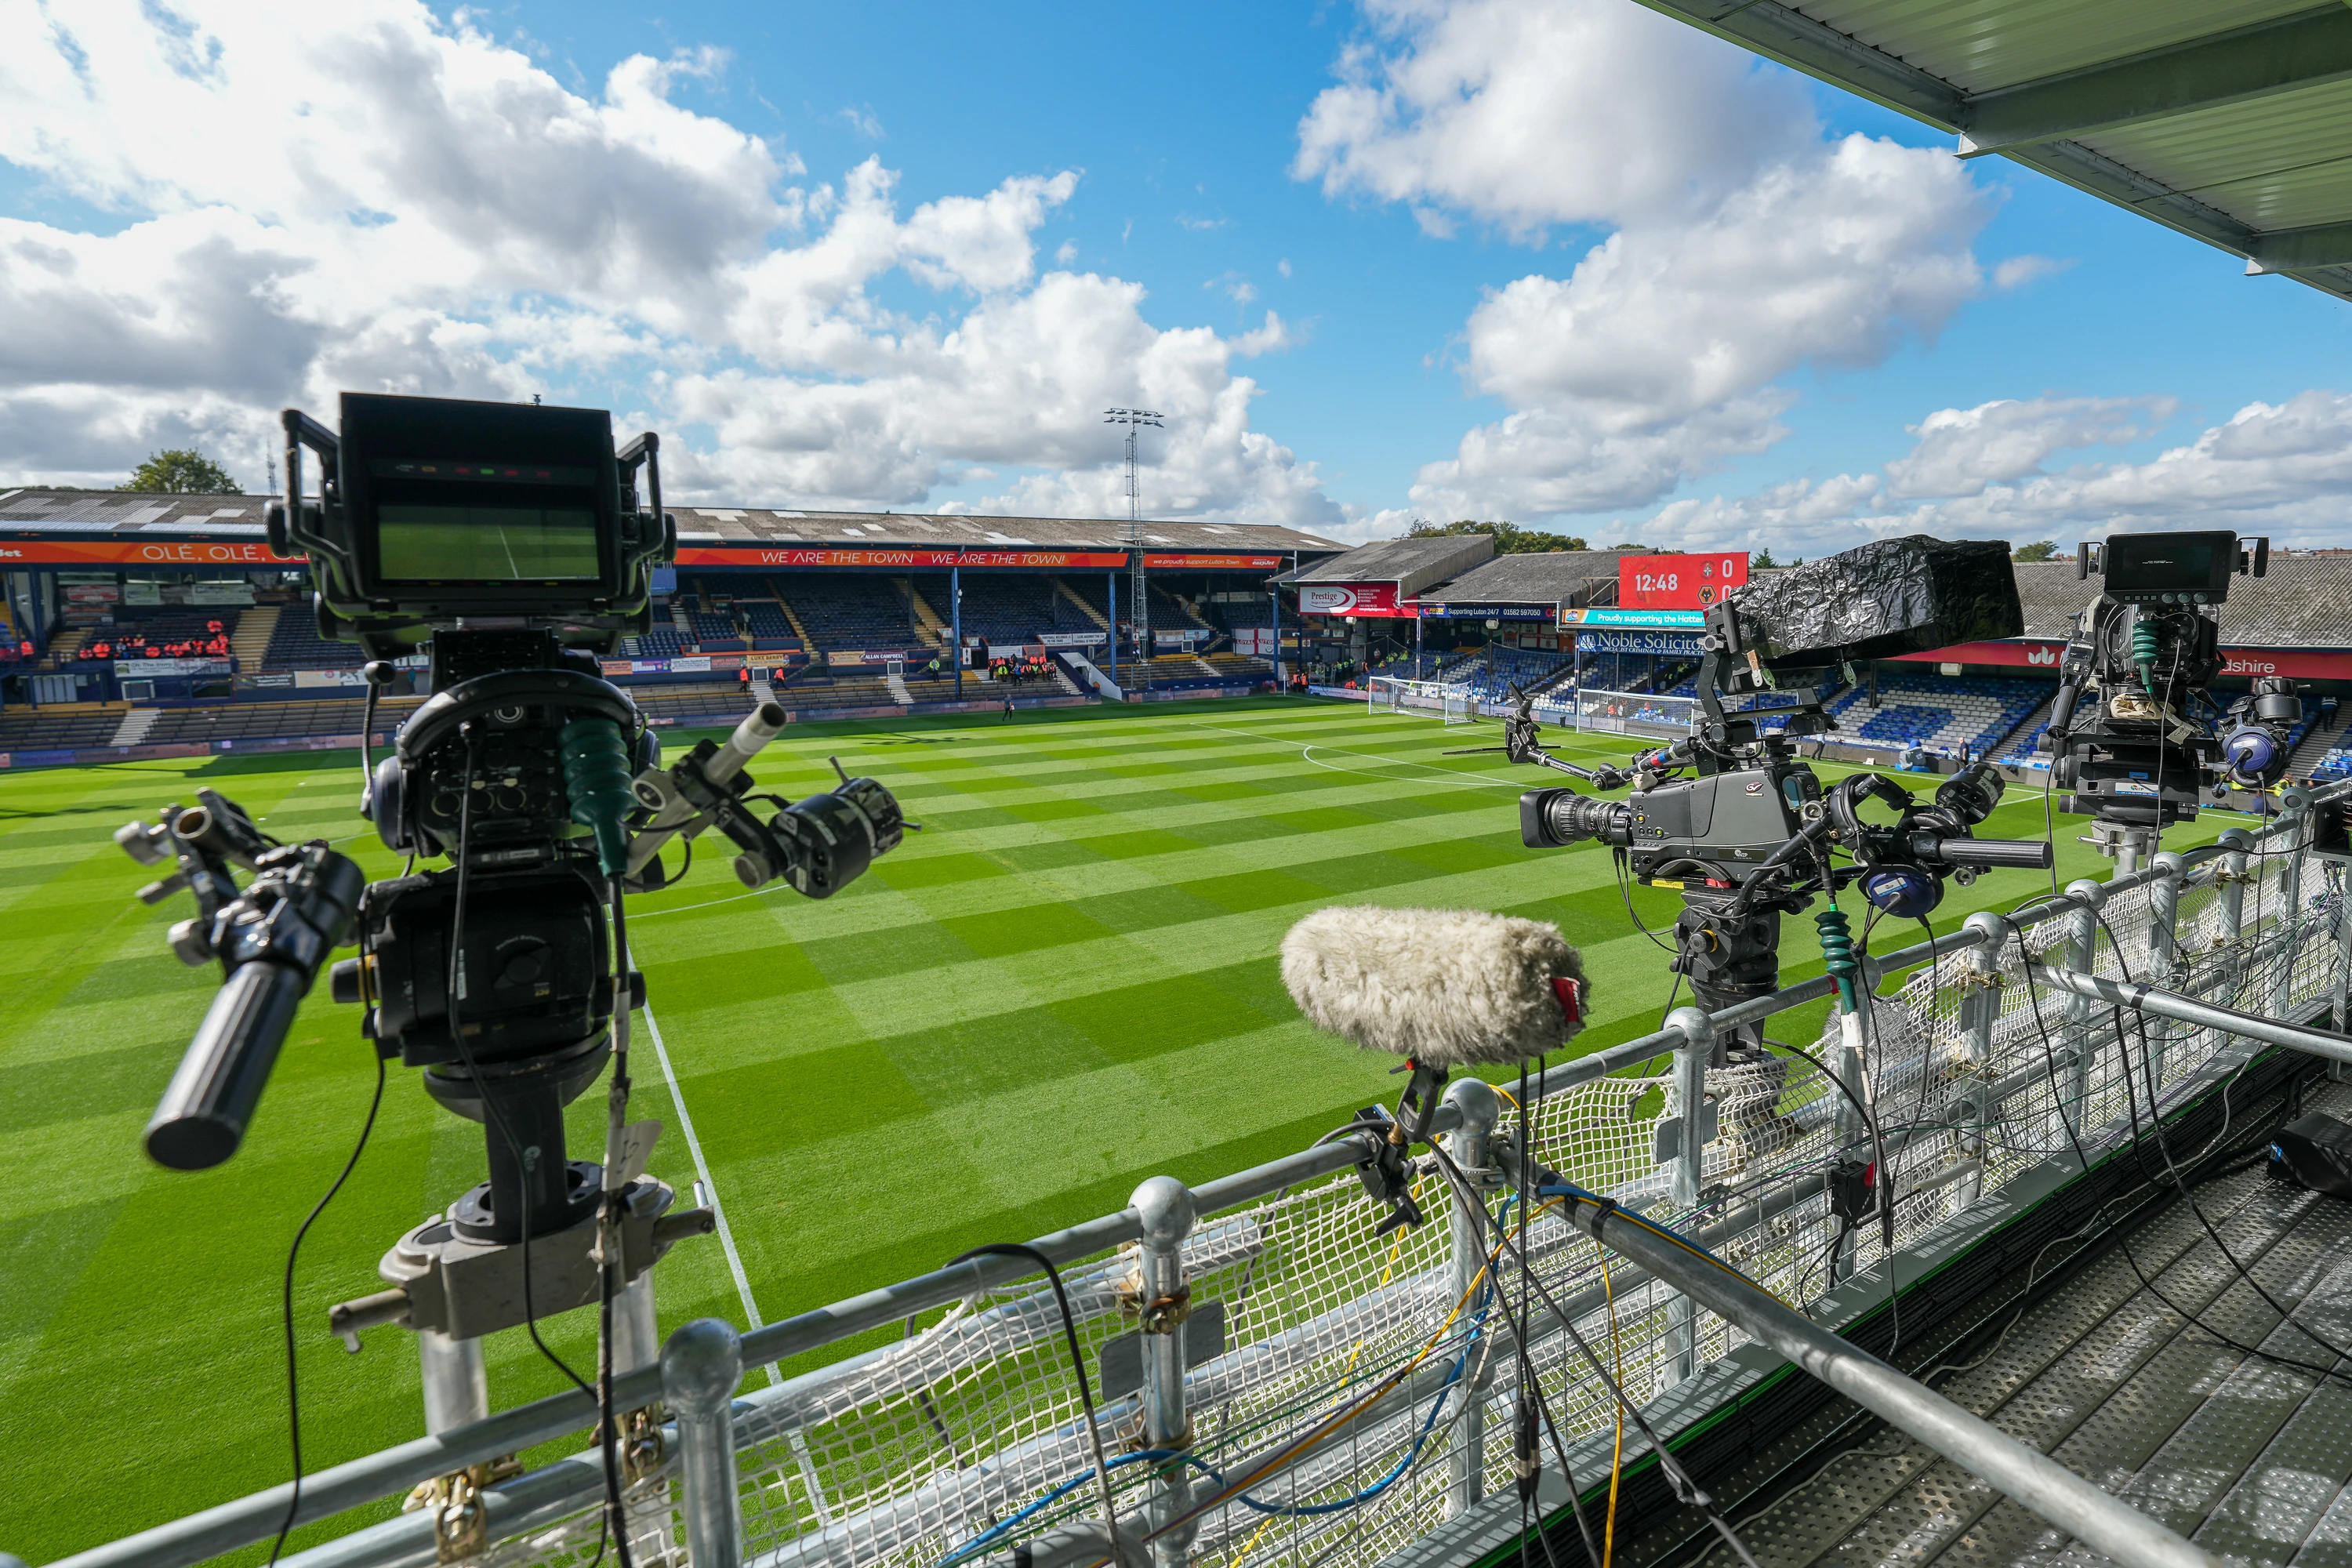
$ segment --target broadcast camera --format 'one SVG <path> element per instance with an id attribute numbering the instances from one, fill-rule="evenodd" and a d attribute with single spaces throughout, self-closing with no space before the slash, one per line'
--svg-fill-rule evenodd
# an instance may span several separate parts
<path id="1" fill-rule="evenodd" d="M 1593 798 L 1564 787 L 1528 791 L 1519 801 L 1522 840 L 1531 847 L 1556 847 L 1592 838 L 1614 847 L 1635 880 L 1681 892 L 1674 969 L 1688 977 L 1698 1005 L 1716 1011 L 1776 991 L 1780 917 L 1851 884 L 1885 915 L 1923 919 L 1939 904 L 1946 879 L 1969 881 L 1989 867 L 2049 868 L 2052 847 L 2042 841 L 1981 840 L 1971 834 L 2000 803 L 2002 780 L 1981 762 L 1945 781 L 1929 805 L 1879 773 L 1857 773 L 1825 790 L 1793 740 L 1832 729 L 1815 684 L 1842 664 L 2021 633 L 2023 620 L 2005 544 L 1946 543 L 1915 536 L 1875 542 L 1752 583 L 1706 610 L 1697 686 L 1701 717 L 1690 736 L 1641 754 L 1624 767 L 1584 768 L 1549 754 L 1528 731 L 1508 735 L 1515 759 L 1572 773 L 1602 790 L 1635 786 L 1622 803 Z M 1794 706 L 1727 714 L 1722 698 L 1777 689 L 1795 698 Z M 1760 1026 L 1747 1026 L 1726 1045 L 1727 1059 L 1761 1054 Z M 1846 939 L 1843 910 L 1820 914 L 1825 945 Z M 1862 808 L 1872 802 L 1895 814 L 1891 821 L 1865 820 Z"/>
<path id="2" fill-rule="evenodd" d="M 2084 543 L 2075 557 L 2078 581 L 2098 570 L 2104 591 L 2076 619 L 2042 748 L 2052 757 L 2053 784 L 2066 793 L 2062 808 L 2095 816 L 2092 841 L 2105 853 L 2136 864 L 2165 826 L 2194 818 L 2205 789 L 2224 799 L 2230 786 L 2260 791 L 2278 784 L 2288 763 L 2288 736 L 2304 714 L 2289 680 L 2260 678 L 2226 715 L 2227 735 L 2196 710 L 2196 701 L 2221 668 L 2218 617 L 2234 575 L 2266 575 L 2269 541 L 2215 531 L 2112 534 L 2104 546 Z"/>
<path id="3" fill-rule="evenodd" d="M 368 652 L 366 730 L 395 657 L 428 652 L 431 691 L 372 769 L 362 733 L 363 813 L 409 872 L 374 883 L 323 841 L 280 846 L 213 791 L 115 836 L 135 858 L 177 869 L 139 895 L 152 904 L 185 887 L 199 908 L 170 938 L 184 963 L 219 962 L 226 980 L 144 1135 L 150 1157 L 174 1169 L 205 1169 L 230 1157 L 249 1124 L 295 1012 L 332 949 L 357 942 L 360 954 L 331 966 L 333 999 L 366 1007 L 360 1029 L 380 1058 L 419 1069 L 434 1100 L 484 1127 L 488 1178 L 394 1246 L 380 1268 L 394 1289 L 334 1310 L 337 1333 L 393 1322 L 463 1340 L 594 1300 L 635 1280 L 676 1239 L 712 1228 L 708 1211 L 670 1214 L 672 1190 L 643 1173 L 656 1124 L 625 1122 L 627 1019 L 646 991 L 627 955 L 624 894 L 661 884 L 660 844 L 719 826 L 744 849 L 736 869 L 748 887 L 783 878 L 807 897 L 827 897 L 898 844 L 905 824 L 888 790 L 866 778 L 795 804 L 751 795 L 742 766 L 786 721 L 770 703 L 722 745 L 706 741 L 669 768 L 629 695 L 605 679 L 595 658 L 650 623 L 650 568 L 675 556 L 675 529 L 661 509 L 657 438 L 648 432 L 616 452 L 605 411 L 344 394 L 339 436 L 295 409 L 285 413 L 285 502 L 268 517 L 272 549 L 310 557 L 319 630 Z M 600 1076 L 614 1059 L 604 1163 L 567 1158 L 563 1109 Z M 323 464 L 318 500 L 301 500 L 304 452 Z M 778 807 L 766 823 L 752 815 L 754 798 Z"/>

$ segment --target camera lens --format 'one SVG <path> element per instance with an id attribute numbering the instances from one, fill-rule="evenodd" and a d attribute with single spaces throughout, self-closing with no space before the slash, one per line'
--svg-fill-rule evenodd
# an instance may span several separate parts
<path id="1" fill-rule="evenodd" d="M 1631 844 L 1631 816 L 1624 805 L 1582 796 L 1565 787 L 1525 792 L 1520 802 L 1523 843 L 1531 847 L 1557 847 L 1591 837 L 1621 847 Z"/>

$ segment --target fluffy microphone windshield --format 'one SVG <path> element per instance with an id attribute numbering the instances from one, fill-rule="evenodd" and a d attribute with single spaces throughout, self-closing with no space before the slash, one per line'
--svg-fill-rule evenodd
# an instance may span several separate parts
<path id="1" fill-rule="evenodd" d="M 1364 1047 L 1439 1068 L 1515 1063 L 1557 1047 L 1582 1028 L 1584 977 L 1580 955 L 1552 924 L 1472 910 L 1339 906 L 1322 910 L 1295 924 L 1281 944 L 1281 972 L 1300 1011 L 1318 1026 Z"/>

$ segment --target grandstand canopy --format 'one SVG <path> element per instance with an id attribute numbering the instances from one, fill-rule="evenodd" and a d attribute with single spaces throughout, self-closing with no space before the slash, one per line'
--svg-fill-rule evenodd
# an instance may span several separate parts
<path id="1" fill-rule="evenodd" d="M 2248 273 L 2283 273 L 2336 296 L 2352 299 L 2352 5 L 2296 0 L 1642 0 L 1643 4 L 1951 133 L 1963 158 L 1999 154 L 2245 259 Z"/>
<path id="2" fill-rule="evenodd" d="M 2352 647 L 2352 552 L 2318 555 L 2272 555 L 2264 578 L 2233 577 L 2228 600 L 2221 606 L 2220 637 L 2224 647 L 2285 649 L 2307 648 L 2340 651 Z M 2014 568 L 2028 637 L 2064 638 L 2072 622 L 2098 595 L 2099 580 L 2078 581 L 2073 562 L 2018 563 Z"/>
<path id="3" fill-rule="evenodd" d="M 1624 551 L 1581 551 L 1505 554 L 1493 557 L 1443 585 L 1421 593 L 1422 614 L 1437 616 L 1516 618 L 1510 612 L 1541 609 L 1546 622 L 1555 621 L 1559 610 L 1585 605 L 1604 587 L 1613 594 L 1618 581 L 1618 558 Z"/>
<path id="4" fill-rule="evenodd" d="M 680 534 L 680 566 L 689 568 L 831 566 L 936 569 L 960 565 L 1117 568 L 1126 563 L 1129 523 L 1124 521 L 672 507 Z M 265 548 L 263 513 L 272 497 L 186 496 L 29 488 L 0 493 L 0 568 L 107 565 L 131 567 L 238 568 L 283 564 Z M 1271 572 L 1299 557 L 1321 557 L 1349 549 L 1340 542 L 1278 525 L 1146 521 L 1141 526 L 1150 567 Z"/>
<path id="5" fill-rule="evenodd" d="M 1374 542 L 1303 567 L 1278 579 L 1286 584 L 1391 584 L 1400 598 L 1410 596 L 1477 565 L 1494 555 L 1494 540 L 1490 534 L 1410 537 Z"/>

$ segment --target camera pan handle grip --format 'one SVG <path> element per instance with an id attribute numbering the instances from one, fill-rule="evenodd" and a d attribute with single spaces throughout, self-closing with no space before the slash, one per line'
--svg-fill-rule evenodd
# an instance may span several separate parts
<path id="1" fill-rule="evenodd" d="M 308 985 L 308 978 L 294 965 L 256 961 L 239 966 L 220 988 L 144 1132 L 142 1142 L 150 1157 L 165 1168 L 194 1171 L 218 1165 L 235 1152 L 249 1122 Z"/>
<path id="2" fill-rule="evenodd" d="M 1942 861 L 1955 865 L 2038 869 L 2049 869 L 2054 863 L 2053 845 L 2044 840 L 2019 840 L 1947 837 L 1937 841 L 1936 854 Z"/>

